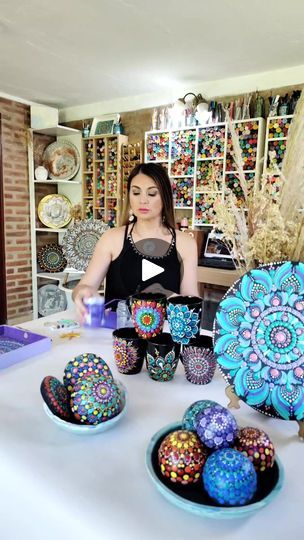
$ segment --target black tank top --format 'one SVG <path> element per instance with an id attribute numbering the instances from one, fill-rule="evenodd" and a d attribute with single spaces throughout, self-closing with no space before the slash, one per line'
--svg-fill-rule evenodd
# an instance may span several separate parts
<path id="1" fill-rule="evenodd" d="M 172 230 L 172 238 L 171 243 L 166 253 L 161 257 L 146 256 L 137 249 L 132 237 L 133 225 L 129 233 L 127 224 L 125 231 L 123 247 L 118 257 L 110 263 L 106 278 L 105 303 L 115 299 L 125 299 L 132 294 L 140 292 L 153 284 L 160 284 L 159 289 L 179 293 L 181 276 L 180 261 L 177 253 L 176 244 L 176 232 Z M 142 262 L 143 258 L 165 269 L 162 273 L 144 281 L 142 279 Z"/>

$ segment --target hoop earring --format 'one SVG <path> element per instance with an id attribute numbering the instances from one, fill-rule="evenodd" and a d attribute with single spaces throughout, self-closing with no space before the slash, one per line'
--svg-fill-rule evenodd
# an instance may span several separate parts
<path id="1" fill-rule="evenodd" d="M 135 217 L 131 209 L 129 211 L 129 223 L 132 223 L 134 221 Z"/>

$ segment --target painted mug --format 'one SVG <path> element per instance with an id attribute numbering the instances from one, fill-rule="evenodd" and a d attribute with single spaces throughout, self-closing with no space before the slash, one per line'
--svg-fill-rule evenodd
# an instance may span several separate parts
<path id="1" fill-rule="evenodd" d="M 210 383 L 214 375 L 216 367 L 216 359 L 213 350 L 212 337 L 201 335 L 190 344 L 183 346 L 181 358 L 184 366 L 186 379 L 192 383 L 201 385 Z"/>
<path id="2" fill-rule="evenodd" d="M 130 375 L 139 373 L 142 368 L 146 352 L 146 341 L 139 337 L 134 329 L 135 328 L 126 327 L 115 330 L 112 335 L 113 337 L 113 341 L 114 357 L 117 368 L 120 373 Z"/>
<path id="3" fill-rule="evenodd" d="M 129 300 L 134 327 L 137 333 L 141 338 L 148 339 L 152 338 L 161 333 L 163 328 L 165 318 L 166 300 L 167 302 L 166 296 L 156 293 L 139 293 L 132 296 Z"/>
<path id="4" fill-rule="evenodd" d="M 195 339 L 200 335 L 200 331 L 202 312 L 202 298 L 194 296 L 180 296 L 182 295 L 173 297 L 168 300 L 167 311 L 167 317 L 170 331 L 173 341 L 186 345 Z"/>
<path id="5" fill-rule="evenodd" d="M 175 343 L 169 333 L 161 333 L 147 342 L 146 366 L 150 378 L 157 381 L 169 381 L 173 379 L 178 364 L 180 352 L 180 345 Z"/>

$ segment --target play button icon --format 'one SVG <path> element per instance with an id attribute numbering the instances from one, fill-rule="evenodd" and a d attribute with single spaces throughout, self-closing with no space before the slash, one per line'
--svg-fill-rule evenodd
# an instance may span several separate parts
<path id="1" fill-rule="evenodd" d="M 143 258 L 142 263 L 142 281 L 146 281 L 155 276 L 164 272 L 164 268 L 161 267 Z"/>

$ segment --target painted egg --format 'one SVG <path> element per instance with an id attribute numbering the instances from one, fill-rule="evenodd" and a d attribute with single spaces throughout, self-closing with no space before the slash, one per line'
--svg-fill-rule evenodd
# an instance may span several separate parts
<path id="1" fill-rule="evenodd" d="M 222 448 L 212 453 L 208 458 L 204 467 L 202 477 L 204 487 L 210 497 L 221 505 L 232 506 L 239 506 L 248 503 L 253 497 L 257 488 L 257 474 L 253 465 L 250 460 L 241 453 L 234 449 L 230 448 Z"/>
<path id="2" fill-rule="evenodd" d="M 206 408 L 196 416 L 196 430 L 198 435 L 201 440 L 208 448 L 217 449 L 232 446 L 238 433 L 238 428 L 236 420 L 230 411 L 218 404 L 216 404 Z"/>
<path id="3" fill-rule="evenodd" d="M 172 482 L 187 485 L 198 481 L 200 477 L 202 468 L 207 458 L 207 450 L 202 444 L 197 435 L 192 432 L 184 430 L 177 430 L 168 434 L 162 442 L 158 451 L 158 461 L 162 475 L 167 478 Z"/>
<path id="4" fill-rule="evenodd" d="M 217 405 L 218 403 L 211 400 L 200 400 L 191 404 L 186 410 L 183 416 L 182 423 L 182 429 L 190 431 L 196 431 L 195 422 L 196 416 L 206 408 L 212 405 Z"/>
<path id="5" fill-rule="evenodd" d="M 65 368 L 63 380 L 64 384 L 71 393 L 75 385 L 81 378 L 90 376 L 91 377 L 100 376 L 109 377 L 113 378 L 110 368 L 102 358 L 93 353 L 85 353 L 76 357 L 72 360 L 68 362 Z"/>
<path id="6" fill-rule="evenodd" d="M 249 459 L 253 464 L 256 470 L 262 472 L 272 467 L 274 463 L 275 453 L 274 446 L 269 437 L 264 431 L 253 427 L 246 427 L 239 430 L 239 432 L 234 444 L 234 448 L 239 451 Z"/>
<path id="7" fill-rule="evenodd" d="M 53 414 L 64 420 L 69 421 L 72 419 L 72 415 L 70 407 L 70 397 L 68 392 L 66 388 L 56 377 L 50 376 L 46 376 L 42 381 L 40 388 L 41 396 L 42 394 L 43 399 Z"/>
<path id="8" fill-rule="evenodd" d="M 109 377 L 100 376 L 98 377 L 83 377 L 80 381 L 75 384 L 71 397 L 71 409 L 76 419 L 82 423 L 95 425 L 108 420 L 119 414 L 121 410 L 122 397 L 121 390 L 113 379 Z"/>

